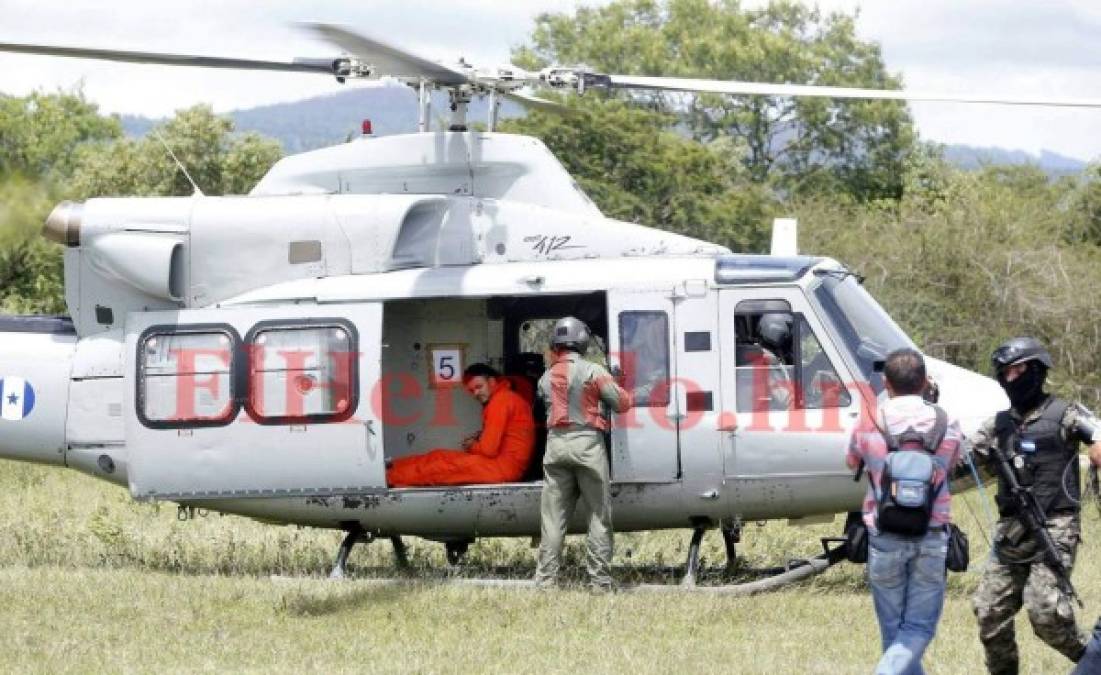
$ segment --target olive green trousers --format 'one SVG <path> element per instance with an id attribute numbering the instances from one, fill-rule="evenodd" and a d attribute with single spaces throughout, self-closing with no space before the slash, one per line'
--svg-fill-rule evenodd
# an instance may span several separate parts
<path id="1" fill-rule="evenodd" d="M 549 433 L 543 465 L 545 483 L 541 498 L 541 537 L 535 581 L 539 587 L 553 586 L 557 580 L 567 527 L 580 499 L 589 515 L 586 548 L 586 562 L 591 585 L 598 590 L 610 589 L 612 584 L 610 569 L 613 550 L 613 539 L 609 468 L 603 434 L 595 430 L 558 431 L 551 429 Z"/>

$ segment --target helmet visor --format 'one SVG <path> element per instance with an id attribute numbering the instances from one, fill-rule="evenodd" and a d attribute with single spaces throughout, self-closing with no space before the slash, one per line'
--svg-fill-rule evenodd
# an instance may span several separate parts
<path id="1" fill-rule="evenodd" d="M 1050 354 L 1040 345 L 1033 340 L 1027 340 L 1023 341 L 1013 340 L 997 348 L 991 355 L 991 362 L 995 375 L 1005 367 L 1026 362 L 1037 361 L 1045 368 L 1052 368 L 1053 364 Z"/>
<path id="2" fill-rule="evenodd" d="M 991 362 L 995 371 L 1012 364 L 1022 358 L 1026 354 L 1026 350 L 1015 344 L 1007 344 L 999 347 L 994 351 L 991 357 Z"/>

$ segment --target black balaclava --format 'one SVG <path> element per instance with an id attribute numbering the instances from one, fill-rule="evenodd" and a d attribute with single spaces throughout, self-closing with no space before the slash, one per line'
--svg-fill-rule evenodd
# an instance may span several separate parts
<path id="1" fill-rule="evenodd" d="M 1046 368 L 1038 360 L 1027 361 L 1027 369 L 1012 382 L 1007 382 L 1001 372 L 998 376 L 998 381 L 1005 391 L 1014 409 L 1023 414 L 1035 408 L 1043 399 L 1045 395 L 1043 389 L 1046 376 Z"/>

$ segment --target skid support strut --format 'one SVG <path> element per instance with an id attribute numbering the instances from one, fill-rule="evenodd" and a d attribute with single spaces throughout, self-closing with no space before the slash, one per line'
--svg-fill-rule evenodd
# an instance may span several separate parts
<path id="1" fill-rule="evenodd" d="M 399 535 L 395 535 L 390 537 L 391 542 L 393 546 L 395 561 L 397 568 L 402 571 L 408 571 L 410 567 L 407 552 L 407 548 Z"/>
<path id="2" fill-rule="evenodd" d="M 681 584 L 686 587 L 693 587 L 696 585 L 700 562 L 699 551 L 700 547 L 706 528 L 698 526 L 694 529 L 690 543 L 686 565 L 686 572 Z"/>
<path id="3" fill-rule="evenodd" d="M 449 565 L 453 567 L 458 566 L 467 552 L 472 540 L 456 540 L 454 541 L 449 541 L 445 543 L 446 558 Z"/>
<path id="4" fill-rule="evenodd" d="M 346 567 L 347 561 L 353 547 L 359 542 L 370 543 L 373 538 L 369 533 L 365 532 L 357 522 L 346 526 L 347 533 L 339 548 L 336 558 L 334 566 L 329 576 L 330 579 L 343 579 L 346 575 Z"/>
<path id="5" fill-rule="evenodd" d="M 735 525 L 733 526 L 723 525 L 721 529 L 726 555 L 726 559 L 725 574 L 731 574 L 736 570 L 737 564 L 736 545 L 740 542 L 741 528 Z"/>

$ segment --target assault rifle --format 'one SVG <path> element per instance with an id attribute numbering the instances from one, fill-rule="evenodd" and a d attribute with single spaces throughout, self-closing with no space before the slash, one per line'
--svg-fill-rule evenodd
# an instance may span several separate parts
<path id="1" fill-rule="evenodd" d="M 1030 488 L 1021 485 L 1009 460 L 998 444 L 992 444 L 989 449 L 995 470 L 1009 490 L 1009 496 L 1016 508 L 1016 516 L 1039 545 L 1042 558 L 1055 575 L 1060 588 L 1078 603 L 1079 607 L 1084 606 L 1073 586 L 1070 577 L 1070 570 L 1064 565 L 1063 560 L 1050 534 L 1046 528 L 1047 519 Z"/>

